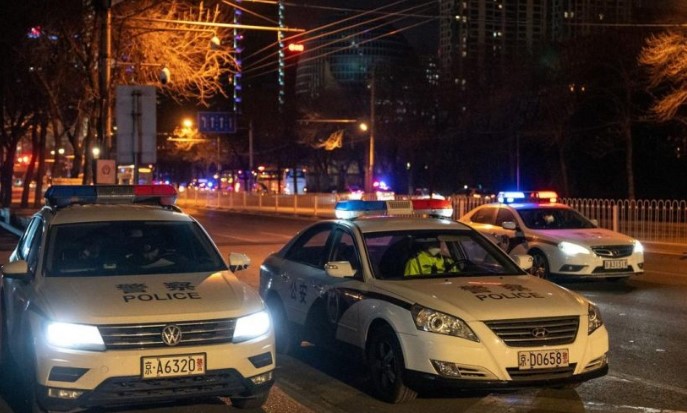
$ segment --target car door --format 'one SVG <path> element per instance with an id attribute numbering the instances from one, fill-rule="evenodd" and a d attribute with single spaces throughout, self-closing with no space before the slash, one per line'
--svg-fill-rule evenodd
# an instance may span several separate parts
<path id="1" fill-rule="evenodd" d="M 524 236 L 520 227 L 520 224 L 514 213 L 509 208 L 503 207 L 498 209 L 495 220 L 494 226 L 492 229 L 492 234 L 496 242 L 505 252 L 510 253 L 516 246 L 525 242 Z M 507 229 L 502 226 L 506 222 L 513 222 L 517 227 L 517 229 Z"/>
<path id="2" fill-rule="evenodd" d="M 31 301 L 37 280 L 39 276 L 37 273 L 44 226 L 43 219 L 37 216 L 33 218 L 27 227 L 27 229 L 19 241 L 17 247 L 10 258 L 11 261 L 23 260 L 27 262 L 29 270 L 29 276 L 20 279 L 3 277 L 3 290 L 6 314 L 3 315 L 7 322 L 6 326 L 10 338 L 17 338 L 22 337 L 18 334 L 22 324 L 22 319 Z M 12 345 L 17 345 L 14 341 Z"/>
<path id="3" fill-rule="evenodd" d="M 317 308 L 325 313 L 322 318 L 335 327 L 335 337 L 346 342 L 353 343 L 358 336 L 358 317 L 355 294 L 349 294 L 350 291 L 356 291 L 362 288 L 363 278 L 359 246 L 355 243 L 355 237 L 349 228 L 340 227 L 335 230 L 332 239 L 328 262 L 337 262 L 344 261 L 349 262 L 355 272 L 353 278 L 341 278 L 327 276 L 325 272 L 320 285 L 322 297 L 326 305 Z"/>
<path id="4" fill-rule="evenodd" d="M 275 287 L 278 291 L 284 304 L 288 319 L 299 324 L 304 324 L 310 307 L 320 295 L 325 277 L 324 266 L 330 250 L 330 240 L 334 227 L 334 223 L 325 223 L 315 226 L 303 233 L 291 246 L 285 253 L 284 258 L 277 274 Z"/>

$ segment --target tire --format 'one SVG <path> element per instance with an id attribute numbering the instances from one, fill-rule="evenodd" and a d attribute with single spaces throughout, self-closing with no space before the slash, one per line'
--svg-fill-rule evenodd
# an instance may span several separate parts
<path id="1" fill-rule="evenodd" d="M 231 404 L 235 407 L 241 409 L 256 409 L 261 407 L 267 400 L 269 396 L 269 391 L 249 397 L 241 397 L 231 398 Z"/>
<path id="2" fill-rule="evenodd" d="M 276 351 L 282 354 L 292 354 L 299 349 L 302 341 L 299 332 L 295 331 L 290 322 L 288 321 L 284 307 L 280 299 L 273 296 L 267 300 L 267 306 L 274 324 Z"/>
<path id="3" fill-rule="evenodd" d="M 544 279 L 550 279 L 550 269 L 548 261 L 546 257 L 542 252 L 538 250 L 530 251 L 530 254 L 533 258 L 533 264 L 529 271 L 533 276 Z"/>
<path id="4" fill-rule="evenodd" d="M 367 363 L 369 367 L 373 387 L 378 398 L 386 402 L 395 404 L 409 401 L 417 398 L 417 393 L 406 385 L 404 381 L 405 369 L 404 360 L 401 347 L 394 331 L 389 326 L 384 326 L 371 332 L 369 341 L 367 345 Z"/>

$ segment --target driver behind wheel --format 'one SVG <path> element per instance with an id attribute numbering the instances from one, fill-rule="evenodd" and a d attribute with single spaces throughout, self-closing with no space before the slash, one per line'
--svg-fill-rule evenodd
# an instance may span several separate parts
<path id="1" fill-rule="evenodd" d="M 422 247 L 418 253 L 409 259 L 406 263 L 404 275 L 407 276 L 429 275 L 458 272 L 455 262 L 450 258 L 450 254 L 446 242 L 435 239 L 421 243 Z"/>

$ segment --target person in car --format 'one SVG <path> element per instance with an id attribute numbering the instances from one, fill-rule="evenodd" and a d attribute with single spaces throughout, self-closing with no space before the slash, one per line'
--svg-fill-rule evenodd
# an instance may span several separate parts
<path id="1" fill-rule="evenodd" d="M 453 272 L 459 272 L 454 262 L 450 257 L 447 245 L 444 241 L 434 240 L 423 244 L 423 248 L 415 255 L 409 259 L 406 263 L 404 274 L 406 276 L 431 275 Z"/>

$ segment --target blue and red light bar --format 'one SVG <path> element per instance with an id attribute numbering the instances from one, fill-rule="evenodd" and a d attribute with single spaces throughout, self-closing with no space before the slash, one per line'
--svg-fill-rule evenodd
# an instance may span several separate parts
<path id="1" fill-rule="evenodd" d="M 557 202 L 558 196 L 556 192 L 552 191 L 505 191 L 503 192 L 499 192 L 497 198 L 499 203 L 553 203 Z"/>
<path id="2" fill-rule="evenodd" d="M 425 215 L 437 217 L 450 218 L 453 214 L 453 209 L 450 200 L 432 199 L 418 199 L 414 200 L 372 201 L 355 200 L 339 201 L 335 208 L 335 214 L 337 218 L 344 219 L 351 219 L 366 215 L 403 215 L 410 216 Z"/>
<path id="3" fill-rule="evenodd" d="M 175 204 L 177 193 L 175 188 L 169 185 L 55 185 L 48 188 L 45 194 L 46 204 L 55 207 L 62 207 L 74 204 L 115 204 L 138 203 L 153 203 L 165 206 L 170 206 Z"/>

